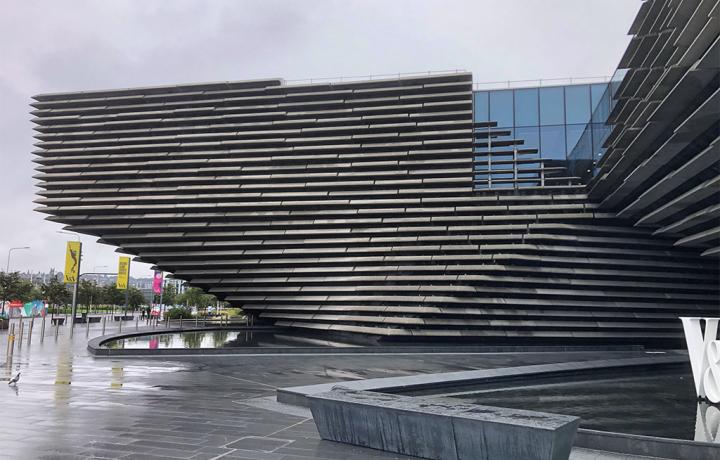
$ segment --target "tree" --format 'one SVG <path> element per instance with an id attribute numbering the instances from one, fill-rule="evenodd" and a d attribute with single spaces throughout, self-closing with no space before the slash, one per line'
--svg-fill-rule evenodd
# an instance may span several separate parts
<path id="1" fill-rule="evenodd" d="M 176 291 L 175 285 L 170 283 L 166 283 L 163 287 L 163 297 L 162 302 L 166 305 L 175 305 L 178 295 Z"/>
<path id="2" fill-rule="evenodd" d="M 33 285 L 30 281 L 26 280 L 20 279 L 16 289 L 16 294 L 15 298 L 23 302 L 26 302 L 34 299 L 33 295 L 37 295 L 36 299 L 41 296 L 39 291 L 35 290 Z"/>
<path id="3" fill-rule="evenodd" d="M 129 291 L 128 294 L 128 307 L 135 309 L 145 304 L 145 298 L 141 290 L 136 287 L 132 286 L 128 286 Z"/>
<path id="4" fill-rule="evenodd" d="M 41 285 L 41 289 L 42 297 L 52 306 L 66 303 L 71 299 L 71 294 L 65 285 L 55 277 L 51 277 L 48 282 Z"/>
<path id="5" fill-rule="evenodd" d="M 179 303 L 185 303 L 190 306 L 194 306 L 198 308 L 205 308 L 209 305 L 214 304 L 217 300 L 216 296 L 209 294 L 205 294 L 203 290 L 198 288 L 191 287 L 187 289 L 184 293 L 178 296 L 177 301 Z"/>
<path id="6" fill-rule="evenodd" d="M 5 302 L 19 298 L 19 293 L 21 281 L 22 281 L 18 272 L 2 272 L 0 275 L 0 301 L 2 301 L 1 313 L 5 313 Z"/>
<path id="7" fill-rule="evenodd" d="M 77 300 L 78 304 L 85 304 L 89 308 L 85 311 L 89 311 L 92 303 L 101 303 L 103 295 L 103 290 L 93 281 L 85 279 L 81 279 L 78 288 L 78 298 Z"/>
<path id="8" fill-rule="evenodd" d="M 109 284 L 104 286 L 103 287 L 103 299 L 105 303 L 113 305 L 123 305 L 124 303 L 125 295 L 124 291 L 117 289 L 116 284 Z"/>

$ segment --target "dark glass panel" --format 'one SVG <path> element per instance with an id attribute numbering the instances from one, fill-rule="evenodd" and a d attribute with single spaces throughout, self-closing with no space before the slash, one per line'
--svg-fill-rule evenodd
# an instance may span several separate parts
<path id="1" fill-rule="evenodd" d="M 517 183 L 517 188 L 534 187 L 539 186 L 539 183 L 537 182 L 521 182 Z"/>
<path id="2" fill-rule="evenodd" d="M 604 154 L 606 149 L 602 147 L 602 145 L 605 139 L 610 132 L 612 128 L 602 123 L 592 123 L 592 141 L 593 145 L 592 149 L 593 153 L 593 159 L 597 161 Z"/>
<path id="3" fill-rule="evenodd" d="M 512 179 L 513 177 L 513 173 L 496 173 L 492 174 L 492 180 L 505 179 Z"/>
<path id="4" fill-rule="evenodd" d="M 488 92 L 484 91 L 479 92 L 474 92 L 474 122 L 484 122 L 489 121 L 489 115 Z"/>
<path id="5" fill-rule="evenodd" d="M 541 157 L 545 159 L 557 159 L 564 160 L 566 157 L 565 127 L 561 125 L 557 125 L 553 126 L 545 126 L 541 127 L 541 150 L 540 148 Z"/>
<path id="6" fill-rule="evenodd" d="M 579 143 L 585 131 L 587 124 L 573 124 L 566 126 L 566 145 L 568 153 L 572 152 Z M 586 138 L 586 142 L 583 142 L 582 148 L 587 151 L 587 155 L 581 155 L 582 158 L 590 157 L 589 153 L 592 147 L 590 130 L 588 129 Z"/>
<path id="7" fill-rule="evenodd" d="M 563 87 L 549 87 L 547 88 L 540 88 L 539 92 L 540 100 L 540 125 L 556 125 L 565 123 L 564 106 L 564 94 Z"/>
<path id="8" fill-rule="evenodd" d="M 575 85 L 565 87 L 565 98 L 566 124 L 582 124 L 587 123 L 590 119 L 590 90 L 589 85 Z"/>
<path id="9" fill-rule="evenodd" d="M 532 127 L 524 127 L 515 129 L 515 138 L 523 140 L 524 142 L 523 144 L 518 146 L 518 150 L 527 149 L 539 149 L 540 145 L 540 138 L 539 127 L 536 126 Z"/>
<path id="10" fill-rule="evenodd" d="M 599 84 L 594 84 L 590 86 L 591 94 L 591 107 L 593 112 L 595 112 L 602 102 L 603 106 L 599 108 L 602 110 L 604 110 L 606 104 L 609 111 L 609 101 L 607 97 L 603 97 L 609 85 L 606 83 Z"/>
<path id="11" fill-rule="evenodd" d="M 517 168 L 520 169 L 536 169 L 540 168 L 540 165 L 537 163 L 518 163 Z"/>
<path id="12" fill-rule="evenodd" d="M 491 91 L 489 96 L 490 102 L 490 120 L 497 122 L 497 127 L 509 127 L 513 126 L 513 90 L 502 90 L 500 91 Z"/>
<path id="13" fill-rule="evenodd" d="M 537 126 L 539 123 L 538 92 L 538 88 L 532 88 L 528 89 L 519 89 L 515 90 L 514 99 L 514 114 L 515 118 L 514 123 L 515 126 Z"/>

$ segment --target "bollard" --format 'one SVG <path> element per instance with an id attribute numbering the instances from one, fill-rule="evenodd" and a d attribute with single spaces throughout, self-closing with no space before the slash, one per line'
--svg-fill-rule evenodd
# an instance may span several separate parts
<path id="1" fill-rule="evenodd" d="M 19 350 L 22 346 L 22 342 L 24 333 L 24 322 L 21 318 L 20 320 L 19 332 L 18 337 L 18 348 Z"/>
<path id="2" fill-rule="evenodd" d="M 32 337 L 32 333 L 34 326 L 34 317 L 35 316 L 31 317 L 31 321 L 29 325 L 28 334 L 28 341 L 27 339 L 28 346 L 30 346 Z"/>
<path id="3" fill-rule="evenodd" d="M 135 326 L 136 332 L 139 328 L 139 318 L 137 315 L 136 318 Z"/>
<path id="4" fill-rule="evenodd" d="M 86 338 L 89 337 L 89 333 L 90 317 L 86 315 L 85 322 L 86 320 Z"/>
<path id="5" fill-rule="evenodd" d="M 9 329 L 8 333 L 7 344 L 6 356 L 7 356 L 9 360 L 13 353 L 14 344 L 14 340 L 15 336 L 14 337 L 15 325 L 11 323 Z"/>
<path id="6" fill-rule="evenodd" d="M 198 326 L 198 322 L 199 318 L 196 314 L 195 321 L 195 325 L 196 329 Z"/>
<path id="7" fill-rule="evenodd" d="M 122 317 L 119 322 L 118 320 L 118 333 L 121 333 L 122 331 Z"/>
<path id="8" fill-rule="evenodd" d="M 54 338 L 55 336 L 55 341 L 57 341 L 59 332 L 59 320 L 55 325 L 55 333 Z"/>
<path id="9" fill-rule="evenodd" d="M 45 328 L 46 318 L 44 315 L 42 318 L 41 327 L 41 331 L 40 342 L 42 343 L 44 342 Z"/>
<path id="10" fill-rule="evenodd" d="M 102 333 L 103 337 L 105 335 L 106 325 L 106 321 L 107 317 L 105 315 L 102 320 Z"/>

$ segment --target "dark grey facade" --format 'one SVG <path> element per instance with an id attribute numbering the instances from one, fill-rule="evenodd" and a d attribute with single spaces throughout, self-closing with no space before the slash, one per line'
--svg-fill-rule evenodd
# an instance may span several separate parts
<path id="1" fill-rule="evenodd" d="M 664 202 L 643 198 L 646 189 L 633 178 L 663 145 L 659 136 L 644 140 L 645 150 L 631 150 L 632 139 L 642 139 L 628 105 L 649 92 L 651 84 L 634 86 L 631 72 L 614 110 L 610 146 L 589 186 L 567 172 L 562 162 L 541 159 L 493 122 L 478 123 L 473 120 L 472 75 L 464 73 L 345 83 L 289 85 L 280 80 L 253 81 L 39 95 L 33 103 L 38 142 L 39 210 L 73 231 L 88 234 L 209 291 L 262 319 L 279 325 L 324 332 L 352 332 L 403 340 L 471 340 L 513 343 L 675 343 L 683 337 L 677 316 L 718 313 L 718 262 L 706 245 L 684 244 L 683 238 L 706 228 L 691 225 L 682 231 L 662 229 L 704 212 L 696 207 L 709 202 L 707 197 L 688 206 L 671 204 L 673 218 L 647 220 Z M 677 196 L 712 178 L 686 177 L 681 166 L 694 164 L 675 149 L 663 154 L 649 177 L 667 169 L 666 177 L 683 178 Z M 492 167 L 493 156 L 503 168 L 524 173 L 523 185 L 477 188 L 477 174 Z M 677 115 L 694 113 L 688 100 L 675 98 L 668 102 Z M 479 159 L 476 151 L 492 143 L 488 158 Z M 664 8 L 677 8 L 676 2 L 647 2 Z M 692 136 L 706 138 L 708 128 L 697 127 Z M 634 34 L 658 34 L 635 24 Z M 667 133 L 681 124 L 666 124 L 656 132 Z M 623 61 L 636 66 L 631 50 Z M 694 157 L 706 159 L 702 146 Z"/>

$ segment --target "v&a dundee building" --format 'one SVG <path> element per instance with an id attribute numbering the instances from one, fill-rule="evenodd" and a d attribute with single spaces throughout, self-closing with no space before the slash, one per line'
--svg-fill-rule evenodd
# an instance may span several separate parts
<path id="1" fill-rule="evenodd" d="M 719 307 L 718 257 L 720 253 L 719 12 L 717 2 L 645 1 L 630 31 L 633 36 L 613 78 L 601 83 L 486 90 L 474 84 L 471 73 L 452 72 L 360 81 L 299 84 L 273 79 L 38 95 L 32 104 L 37 143 L 38 210 L 71 230 L 93 236 L 240 307 L 260 321 L 307 331 L 361 334 L 386 340 L 461 340 L 491 343 L 634 343 L 676 345 L 683 339 L 679 316 L 717 315 Z"/>

